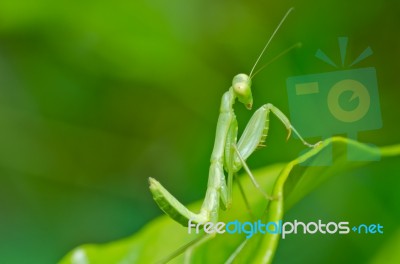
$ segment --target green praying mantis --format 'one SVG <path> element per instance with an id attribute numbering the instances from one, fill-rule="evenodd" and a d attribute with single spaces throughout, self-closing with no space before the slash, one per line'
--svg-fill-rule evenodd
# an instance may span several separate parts
<path id="1" fill-rule="evenodd" d="M 253 184 L 267 200 L 275 199 L 265 193 L 257 182 L 246 163 L 247 158 L 258 148 L 263 147 L 268 134 L 269 126 L 269 116 L 271 112 L 281 121 L 288 131 L 287 139 L 289 140 L 292 130 L 306 147 L 314 147 L 318 144 L 313 145 L 306 142 L 291 124 L 288 118 L 278 108 L 271 104 L 265 104 L 254 113 L 247 125 L 238 142 L 237 139 L 238 125 L 233 106 L 234 106 L 236 99 L 245 106 L 248 110 L 252 109 L 253 103 L 252 90 L 251 92 L 252 77 L 266 65 L 262 67 L 257 72 L 253 74 L 255 68 L 273 38 L 293 8 L 290 8 L 287 12 L 278 25 L 264 47 L 251 70 L 249 75 L 241 73 L 233 77 L 232 85 L 222 97 L 217 125 L 214 145 L 210 161 L 209 176 L 206 194 L 199 213 L 195 213 L 191 211 L 181 203 L 171 194 L 155 179 L 149 177 L 150 190 L 155 201 L 162 210 L 173 219 L 182 225 L 187 226 L 189 221 L 202 225 L 208 222 L 217 223 L 219 216 L 219 209 L 225 210 L 230 208 L 232 203 L 232 195 L 233 177 L 239 170 L 243 168 L 249 176 Z M 228 173 L 227 179 L 224 173 L 224 169 Z"/>

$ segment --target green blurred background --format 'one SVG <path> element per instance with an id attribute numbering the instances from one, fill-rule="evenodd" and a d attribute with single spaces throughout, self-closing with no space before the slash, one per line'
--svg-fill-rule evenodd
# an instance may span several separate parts
<path id="1" fill-rule="evenodd" d="M 185 204 L 203 197 L 206 185 L 209 161 L 221 95 L 230 85 L 233 76 L 240 72 L 248 73 L 265 42 L 290 6 L 296 8 L 277 35 L 263 60 L 267 61 L 294 43 L 301 41 L 304 47 L 291 52 L 259 74 L 253 81 L 254 104 L 256 108 L 269 101 L 289 114 L 286 86 L 286 78 L 296 75 L 329 72 L 336 69 L 313 57 L 319 47 L 334 60 L 339 61 L 338 36 L 349 36 L 348 61 L 352 60 L 369 45 L 375 53 L 356 67 L 376 67 L 383 123 L 383 129 L 359 133 L 359 140 L 381 146 L 399 142 L 398 99 L 400 95 L 399 79 L 400 43 L 400 2 L 391 0 L 359 1 L 336 0 L 320 1 L 163 1 L 159 0 L 79 1 L 19 1 L 1 0 L 0 8 L 0 263 L 54 263 L 74 247 L 83 243 L 107 242 L 131 235 L 151 219 L 162 214 L 153 201 L 148 190 L 147 178 L 151 176 L 159 180 Z M 400 213 L 396 206 L 400 198 L 396 191 L 400 185 L 398 179 L 380 180 L 368 176 L 370 170 L 358 172 L 361 176 L 347 175 L 351 182 L 343 188 L 343 178 L 331 182 L 310 196 L 291 212 L 288 217 L 298 219 L 340 217 L 350 219 L 365 212 L 372 215 L 371 206 L 375 204 L 382 214 L 375 219 L 387 224 L 400 222 Z M 300 236 L 280 244 L 277 257 L 277 263 L 290 263 L 286 251 L 300 253 L 293 263 L 311 263 L 307 257 L 306 248 L 318 249 L 318 260 L 325 262 L 333 257 L 354 255 L 360 259 L 366 258 L 368 246 L 352 241 L 358 250 L 339 245 L 333 237 L 326 244 L 314 238 Z M 273 119 L 266 149 L 257 153 L 248 161 L 252 168 L 292 159 L 304 148 L 296 139 L 285 143 L 285 129 Z M 252 114 L 238 104 L 236 109 L 241 129 Z M 382 172 L 382 176 L 400 176 L 399 170 Z"/>

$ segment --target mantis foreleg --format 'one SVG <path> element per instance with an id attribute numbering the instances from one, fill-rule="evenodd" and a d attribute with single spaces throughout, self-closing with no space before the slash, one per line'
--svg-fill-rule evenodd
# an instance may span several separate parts
<path id="1" fill-rule="evenodd" d="M 270 118 L 269 117 L 271 112 L 282 122 L 288 131 L 288 138 L 290 137 L 292 129 L 306 146 L 313 147 L 315 146 L 304 141 L 291 124 L 288 118 L 276 107 L 271 104 L 265 104 L 255 112 L 249 121 L 239 141 L 236 146 L 236 136 L 231 135 L 228 139 L 226 145 L 230 147 L 225 149 L 225 161 L 228 172 L 228 190 L 231 190 L 230 178 L 232 173 L 235 173 L 243 167 L 249 176 L 253 184 L 267 200 L 271 199 L 260 186 L 252 174 L 246 163 L 246 159 L 259 147 L 264 147 L 265 141 L 268 135 Z M 236 121 L 231 129 L 232 134 L 236 133 L 237 129 L 235 129 Z M 231 202 L 231 193 L 227 192 L 229 196 L 227 200 Z"/>

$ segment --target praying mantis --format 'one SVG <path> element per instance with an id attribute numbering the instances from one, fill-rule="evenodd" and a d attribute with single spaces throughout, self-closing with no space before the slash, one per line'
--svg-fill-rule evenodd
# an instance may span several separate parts
<path id="1" fill-rule="evenodd" d="M 205 198 L 203 202 L 199 213 L 192 212 L 181 203 L 171 194 L 155 179 L 149 177 L 150 190 L 155 201 L 162 210 L 173 219 L 182 225 L 187 226 L 189 221 L 199 224 L 204 224 L 208 222 L 217 223 L 219 216 L 219 209 L 225 210 L 230 208 L 232 203 L 232 195 L 233 175 L 243 168 L 249 176 L 253 184 L 264 197 L 270 201 L 274 198 L 265 193 L 257 182 L 246 163 L 247 158 L 258 148 L 263 147 L 268 134 L 269 126 L 269 116 L 272 112 L 283 124 L 288 132 L 287 139 L 289 139 L 293 131 L 306 147 L 314 147 L 318 144 L 313 145 L 306 142 L 291 124 L 288 118 L 276 107 L 269 103 L 264 105 L 253 114 L 239 140 L 237 142 L 238 125 L 233 106 L 237 100 L 245 106 L 250 111 L 253 105 L 253 100 L 251 88 L 252 78 L 257 72 L 253 74 L 255 68 L 273 38 L 287 17 L 294 8 L 290 8 L 286 13 L 276 28 L 264 47 L 251 70 L 249 75 L 241 73 L 234 76 L 231 87 L 223 94 L 220 107 L 220 113 L 217 124 L 215 140 L 213 150 L 211 154 L 208 183 Z M 227 179 L 224 173 L 224 169 L 228 174 Z"/>

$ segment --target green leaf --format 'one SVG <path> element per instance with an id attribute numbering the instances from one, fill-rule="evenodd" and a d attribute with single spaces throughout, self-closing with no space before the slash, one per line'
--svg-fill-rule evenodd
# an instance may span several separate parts
<path id="1" fill-rule="evenodd" d="M 373 147 L 343 138 L 335 137 L 322 142 L 317 148 L 311 150 L 287 164 L 275 164 L 253 172 L 262 187 L 275 198 L 269 203 L 257 192 L 247 176 L 242 176 L 241 181 L 254 214 L 263 222 L 276 221 L 282 220 L 286 211 L 323 182 L 332 177 L 365 165 L 372 161 L 394 156 L 398 159 L 400 155 L 400 145 L 382 148 Z M 163 259 L 171 254 L 179 248 L 196 238 L 196 234 L 188 234 L 188 229 L 178 224 L 166 216 L 161 216 L 152 221 L 131 237 L 111 243 L 98 245 L 93 244 L 83 245 L 75 249 L 65 256 L 61 262 L 78 264 L 89 263 L 154 263 Z M 271 263 L 278 245 L 280 235 L 268 234 L 263 235 L 257 234 L 246 240 L 245 234 L 230 234 L 224 233 L 201 245 L 193 252 L 192 263 L 224 263 L 236 251 L 234 262 L 243 263 Z M 220 218 L 222 222 L 226 222 L 238 220 L 242 222 L 255 220 L 250 217 L 237 186 L 234 185 L 233 207 L 226 212 L 221 211 Z M 171 263 L 180 263 L 184 262 L 184 256 L 180 255 L 171 261 Z M 333 163 L 329 166 L 315 166 L 329 161 L 333 151 Z M 189 206 L 190 209 L 195 211 L 200 208 L 200 201 Z M 352 153 L 351 157 L 362 161 L 349 161 L 346 155 L 350 149 Z"/>

